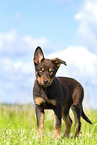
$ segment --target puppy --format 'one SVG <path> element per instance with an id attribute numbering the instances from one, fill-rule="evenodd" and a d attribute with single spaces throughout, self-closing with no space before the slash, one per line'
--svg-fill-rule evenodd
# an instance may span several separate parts
<path id="1" fill-rule="evenodd" d="M 54 133 L 53 137 L 59 138 L 60 137 L 61 127 L 61 120 L 63 117 L 66 127 L 64 135 L 66 137 L 68 137 L 70 133 L 72 122 L 71 117 L 70 119 L 69 112 L 70 108 L 71 108 L 74 114 L 75 121 L 75 125 L 74 138 L 77 137 L 78 137 L 81 127 L 81 120 L 80 122 L 81 117 L 87 121 L 88 123 L 92 124 L 92 122 L 88 119 L 83 110 L 82 103 L 84 95 L 84 91 L 83 88 L 80 83 L 75 80 L 75 79 L 64 77 L 55 77 L 56 73 L 60 66 L 60 64 L 64 64 L 66 67 L 66 62 L 58 58 L 52 59 L 45 59 L 41 48 L 39 47 L 37 47 L 34 54 L 34 61 L 36 76 L 36 78 L 33 90 L 33 94 L 35 105 L 36 114 L 37 122 L 37 134 L 38 136 L 42 136 L 44 131 L 44 110 L 47 109 L 52 109 L 54 112 L 55 116 L 54 129 Z"/>

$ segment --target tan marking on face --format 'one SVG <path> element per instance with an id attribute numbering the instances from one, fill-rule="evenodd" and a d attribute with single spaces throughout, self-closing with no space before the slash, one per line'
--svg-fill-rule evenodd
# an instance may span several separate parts
<path id="1" fill-rule="evenodd" d="M 37 70 L 36 72 L 36 77 L 37 75 Z"/>
<path id="2" fill-rule="evenodd" d="M 39 77 L 39 75 L 37 78 L 40 85 L 43 79 L 43 76 Z"/>
<path id="3" fill-rule="evenodd" d="M 42 71 L 44 71 L 44 68 L 42 68 Z"/>
<path id="4" fill-rule="evenodd" d="M 59 65 L 61 64 L 57 64 L 57 67 L 61 66 Z"/>
<path id="5" fill-rule="evenodd" d="M 42 98 L 40 97 L 36 97 L 38 98 L 35 98 L 35 104 L 40 105 L 46 101 Z"/>
<path id="6" fill-rule="evenodd" d="M 50 70 L 48 70 L 51 76 L 53 73 L 53 72 L 51 68 L 48 69 Z"/>
<path id="7" fill-rule="evenodd" d="M 37 61 L 33 60 L 34 63 Z"/>
<path id="8" fill-rule="evenodd" d="M 55 63 L 58 63 L 58 61 L 55 61 Z"/>
<path id="9" fill-rule="evenodd" d="M 56 105 L 56 101 L 52 99 L 50 99 L 48 100 L 46 101 L 54 106 Z"/>
<path id="10" fill-rule="evenodd" d="M 48 82 L 51 82 L 51 80 L 49 76 L 48 77 Z"/>
<path id="11" fill-rule="evenodd" d="M 49 68 L 49 72 L 53 71 L 51 70 L 53 69 Z"/>

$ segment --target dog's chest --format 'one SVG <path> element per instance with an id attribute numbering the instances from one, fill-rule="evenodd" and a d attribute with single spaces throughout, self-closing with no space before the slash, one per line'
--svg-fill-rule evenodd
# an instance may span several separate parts
<path id="1" fill-rule="evenodd" d="M 52 99 L 47 99 L 40 97 L 42 96 L 37 96 L 36 98 L 35 96 L 34 102 L 35 100 L 35 104 L 39 106 L 43 106 L 44 108 L 48 108 L 52 106 L 56 106 L 56 100 Z"/>
<path id="2" fill-rule="evenodd" d="M 49 98 L 45 95 L 40 95 L 42 96 L 38 95 L 34 97 L 35 104 L 42 107 L 46 109 L 52 109 L 55 105 L 56 107 L 56 100 L 53 98 Z"/>
<path id="3" fill-rule="evenodd" d="M 40 87 L 36 84 L 35 84 L 33 92 L 35 93 L 33 95 L 35 104 L 39 106 L 43 106 L 45 108 L 51 108 L 55 106 L 56 106 L 57 101 L 56 101 L 55 97 L 56 99 L 54 92 L 53 94 L 50 89 L 50 92 L 48 89 L 48 91 L 43 89 L 43 88 Z"/>

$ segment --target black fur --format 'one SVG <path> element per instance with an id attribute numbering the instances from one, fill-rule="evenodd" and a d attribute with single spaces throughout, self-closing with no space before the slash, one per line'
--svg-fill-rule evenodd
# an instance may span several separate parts
<path id="1" fill-rule="evenodd" d="M 88 119 L 83 111 L 82 103 L 84 95 L 84 91 L 83 88 L 80 83 L 75 80 L 75 79 L 64 77 L 55 77 L 56 73 L 60 66 L 60 64 L 62 64 L 66 65 L 66 62 L 58 58 L 52 59 L 45 59 L 41 48 L 39 47 L 37 47 L 35 52 L 34 55 L 34 62 L 36 74 L 36 78 L 33 91 L 33 96 L 34 98 L 36 111 L 37 123 L 38 136 L 41 136 L 42 133 L 38 133 L 41 131 L 43 132 L 44 130 L 43 124 L 44 120 L 44 109 L 51 109 L 53 110 L 55 115 L 54 132 L 54 137 L 58 137 L 60 136 L 61 126 L 61 118 L 63 117 L 64 122 L 65 120 L 66 130 L 64 134 L 65 137 L 68 137 L 70 132 L 72 121 L 69 115 L 69 110 L 71 106 L 72 109 L 74 114 L 75 120 L 75 128 L 74 137 L 78 137 L 80 131 L 81 125 L 81 124 L 80 120 L 81 116 L 89 123 L 92 124 L 92 122 Z"/>

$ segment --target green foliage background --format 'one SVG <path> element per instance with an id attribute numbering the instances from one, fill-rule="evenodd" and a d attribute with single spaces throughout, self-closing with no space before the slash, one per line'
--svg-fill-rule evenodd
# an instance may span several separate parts
<path id="1" fill-rule="evenodd" d="M 65 125 L 63 121 L 62 122 L 61 138 L 59 140 L 55 139 L 52 138 L 53 134 L 54 122 L 54 115 L 52 111 L 46 111 L 45 116 L 45 123 L 44 121 L 45 133 L 44 138 L 39 139 L 39 138 L 36 137 L 36 133 L 37 129 L 36 124 L 36 120 L 34 108 L 32 104 L 30 105 L 17 105 L 17 104 L 10 106 L 12 105 L 7 105 L 1 104 L 0 107 L 0 144 L 3 145 L 45 145 L 63 145 L 61 144 L 68 145 L 97 145 L 97 110 L 85 110 L 85 112 L 89 118 L 93 123 L 93 125 L 88 124 L 87 122 L 82 119 L 81 120 L 82 124 L 81 131 L 80 135 L 78 139 L 74 139 L 72 138 L 74 130 L 74 124 L 73 122 L 71 132 L 69 138 L 63 138 L 62 136 L 64 133 L 65 129 Z M 74 123 L 74 121 L 73 114 L 70 111 L 70 115 Z"/>

